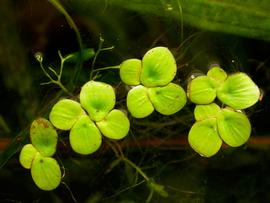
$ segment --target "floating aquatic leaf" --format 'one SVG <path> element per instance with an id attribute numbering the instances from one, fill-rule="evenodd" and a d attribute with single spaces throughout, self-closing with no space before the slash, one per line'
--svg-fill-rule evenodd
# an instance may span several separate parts
<path id="1" fill-rule="evenodd" d="M 71 129 L 71 128 L 81 115 L 84 115 L 85 113 L 81 106 L 78 102 L 68 99 L 62 99 L 55 104 L 52 109 L 49 116 L 50 120 L 55 127 L 62 130 L 67 130 Z"/>
<path id="2" fill-rule="evenodd" d="M 207 76 L 211 77 L 213 79 L 219 83 L 221 83 L 225 81 L 227 77 L 227 73 L 224 70 L 217 66 L 212 67 L 207 73 Z"/>
<path id="3" fill-rule="evenodd" d="M 216 97 L 216 89 L 214 81 L 207 76 L 199 76 L 189 82 L 187 92 L 187 94 L 189 98 L 193 103 L 198 104 L 208 104 L 212 102 L 213 102 Z"/>
<path id="4" fill-rule="evenodd" d="M 217 117 L 219 112 L 220 112 L 220 107 L 215 103 L 210 103 L 212 104 L 200 105 L 196 105 L 195 109 L 194 110 L 194 115 L 196 120 L 198 121 L 210 118 L 215 118 Z"/>
<path id="5" fill-rule="evenodd" d="M 148 91 L 150 100 L 154 106 L 155 110 L 164 115 L 170 115 L 175 113 L 182 109 L 186 103 L 186 94 L 182 87 L 178 85 L 173 83 L 169 83 L 169 84 L 163 87 L 157 87 L 149 88 Z"/>
<path id="6" fill-rule="evenodd" d="M 143 56 L 142 63 L 142 68 L 141 77 L 140 79 L 142 84 L 147 87 L 163 86 L 166 85 L 172 81 L 176 73 L 177 69 L 176 62 L 173 55 L 172 54 L 166 47 L 156 47 L 152 49 L 151 49 Z"/>
<path id="7" fill-rule="evenodd" d="M 80 101 L 82 106 L 86 109 L 89 114 L 90 118 L 95 121 L 99 121 L 105 118 L 105 117 L 113 108 L 115 104 L 115 93 L 113 87 L 105 83 L 92 81 L 90 81 L 83 85 L 83 86 L 80 93 Z"/>
<path id="8" fill-rule="evenodd" d="M 128 59 L 121 63 L 120 68 L 120 77 L 123 82 L 128 85 L 139 85 L 140 83 L 140 76 L 142 67 L 142 63 L 141 60 L 137 59 Z"/>
<path id="9" fill-rule="evenodd" d="M 55 159 L 50 157 L 44 157 L 38 153 L 35 158 L 32 164 L 31 170 L 31 174 L 33 179 L 35 183 L 40 189 L 48 191 L 51 190 L 55 189 L 60 184 L 61 180 L 61 171 L 59 165 Z"/>
<path id="10" fill-rule="evenodd" d="M 21 151 L 19 156 L 19 160 L 22 166 L 27 169 L 30 169 L 32 165 L 32 163 L 35 157 L 38 152 L 32 144 L 28 144 L 24 146 Z"/>
<path id="11" fill-rule="evenodd" d="M 111 111 L 103 120 L 96 123 L 98 127 L 104 136 L 105 136 L 112 139 L 121 139 L 125 137 L 128 133 L 130 125 L 130 123 L 127 117 L 122 111 L 114 109 L 114 110 Z"/>
<path id="12" fill-rule="evenodd" d="M 146 117 L 151 114 L 154 110 L 154 108 L 148 96 L 147 88 L 143 86 L 136 86 L 136 87 L 132 89 L 128 92 L 127 99 L 127 107 L 132 116 L 136 118 L 142 118 Z"/>
<path id="13" fill-rule="evenodd" d="M 51 123 L 47 120 L 43 118 L 39 118 L 35 120 L 34 120 L 31 126 L 30 131 L 30 135 L 31 141 L 34 147 L 39 151 L 41 155 L 46 156 L 51 156 L 55 153 L 56 149 L 58 136 L 56 131 L 53 127 Z"/>
<path id="14" fill-rule="evenodd" d="M 225 104 L 235 109 L 244 109 L 249 107 L 255 104 L 259 99 L 260 95 L 260 91 L 256 84 L 252 81 L 250 77 L 244 73 L 239 72 L 229 76 L 220 88 L 218 88 L 217 93 L 217 97 Z"/>
<path id="15" fill-rule="evenodd" d="M 94 49 L 90 48 L 86 48 L 88 49 L 83 49 L 81 53 L 79 52 L 75 52 L 68 55 L 64 57 L 65 59 L 65 61 L 75 63 L 79 61 L 80 59 L 83 62 L 88 60 L 92 58 L 95 54 L 95 53 Z"/>
<path id="16" fill-rule="evenodd" d="M 200 121 L 197 121 L 191 128 L 188 136 L 188 140 L 192 148 L 198 153 L 202 156 L 209 157 L 210 157 L 216 154 L 219 150 L 222 144 L 222 141 L 218 134 L 217 129 L 216 119 L 215 118 L 212 118 L 204 120 Z"/>
<path id="17" fill-rule="evenodd" d="M 94 152 L 101 146 L 102 141 L 102 137 L 100 132 L 94 123 L 88 116 L 85 115 L 80 117 L 78 121 L 75 123 L 70 132 L 70 138 L 69 136 L 70 144 L 71 146 L 74 151 L 80 154 L 84 154 L 84 155 L 93 153 Z"/>
<path id="18" fill-rule="evenodd" d="M 245 114 L 238 112 L 236 112 L 228 108 L 224 108 L 220 113 L 217 119 L 217 121 L 218 131 L 220 136 L 223 140 L 224 142 L 233 147 L 237 147 L 243 144 L 247 141 L 250 136 L 251 132 L 251 125 L 248 119 Z"/>

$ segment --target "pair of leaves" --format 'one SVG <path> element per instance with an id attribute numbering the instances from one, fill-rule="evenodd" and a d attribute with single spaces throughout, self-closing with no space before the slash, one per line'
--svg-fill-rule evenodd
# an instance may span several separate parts
<path id="1" fill-rule="evenodd" d="M 171 83 L 177 71 L 176 62 L 171 52 L 165 47 L 155 47 L 147 52 L 143 57 L 142 60 L 136 59 L 129 59 L 123 62 L 120 66 L 120 76 L 122 81 L 128 85 L 136 86 L 127 94 L 127 107 L 133 117 L 138 118 L 143 118 L 151 114 L 155 110 L 164 115 L 171 115 L 182 109 L 186 102 L 186 94 L 181 86 Z"/>
<path id="2" fill-rule="evenodd" d="M 60 167 L 56 160 L 50 156 L 53 156 L 56 150 L 58 136 L 56 131 L 53 127 L 51 123 L 47 120 L 43 118 L 39 118 L 34 121 L 33 122 L 30 129 L 30 136 L 32 144 L 28 144 L 23 147 L 21 151 L 19 159 L 22 166 L 27 169 L 31 169 L 31 174 L 33 179 L 35 183 L 40 189 L 45 190 L 52 190 L 56 188 L 60 184 L 61 180 L 61 172 Z"/>
<path id="3" fill-rule="evenodd" d="M 127 106 L 129 110 L 133 117 L 138 118 L 143 118 L 151 114 L 155 110 L 164 115 L 170 115 L 175 113 L 182 109 L 186 103 L 186 94 L 182 87 L 178 85 L 173 83 L 169 83 L 169 84 L 163 87 L 157 87 L 147 88 L 143 86 L 138 86 L 134 88 L 128 93 L 127 98 Z"/>
<path id="4" fill-rule="evenodd" d="M 187 93 L 189 98 L 193 103 L 198 104 L 208 104 L 214 101 L 216 97 L 225 104 L 235 109 L 244 109 L 249 107 L 255 104 L 258 100 L 260 96 L 260 91 L 256 84 L 252 81 L 250 77 L 244 73 L 241 72 L 233 74 L 227 77 L 227 74 L 220 68 L 216 67 L 209 70 L 206 76 L 200 76 L 194 79 L 189 83 Z"/>
<path id="5" fill-rule="evenodd" d="M 70 130 L 70 137 L 69 137 L 71 146 L 74 151 L 81 154 L 90 154 L 98 150 L 101 145 L 102 141 L 101 133 L 105 136 L 111 139 L 123 139 L 128 133 L 130 125 L 129 121 L 125 114 L 121 111 L 116 109 L 113 109 L 115 104 L 115 94 L 113 89 L 110 85 L 100 82 L 90 81 L 82 87 L 80 94 L 80 103 L 69 99 L 63 99 L 56 103 L 53 107 L 50 114 L 50 120 L 55 127 L 62 130 Z M 88 112 L 88 116 L 84 110 L 84 109 Z"/>
<path id="6" fill-rule="evenodd" d="M 120 66 L 120 76 L 122 81 L 128 85 L 133 85 L 133 86 L 141 84 L 146 87 L 164 86 L 171 82 L 175 76 L 177 70 L 176 63 L 174 57 L 170 51 L 165 47 L 156 47 L 151 49 L 143 56 L 142 61 L 138 59 L 129 59 L 123 62 Z"/>
<path id="7" fill-rule="evenodd" d="M 251 131 L 251 126 L 249 121 L 247 117 L 243 113 L 234 111 L 233 109 L 227 108 L 221 109 L 217 104 L 213 103 L 206 105 L 197 105 L 194 112 L 195 116 L 196 122 L 191 128 L 188 137 L 189 142 L 192 148 L 197 152 L 203 156 L 208 157 L 212 156 L 218 152 L 222 144 L 222 140 L 230 146 L 235 147 L 242 145 L 247 141 L 250 135 Z"/>

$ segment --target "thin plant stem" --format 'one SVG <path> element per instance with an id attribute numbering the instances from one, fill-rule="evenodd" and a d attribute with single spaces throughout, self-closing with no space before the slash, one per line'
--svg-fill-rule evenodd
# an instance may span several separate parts
<path id="1" fill-rule="evenodd" d="M 117 196 L 126 191 L 136 187 L 140 185 L 146 181 L 144 180 L 143 180 L 139 182 L 124 189 L 123 189 L 112 195 L 103 199 L 104 200 L 116 197 Z"/>
<path id="2" fill-rule="evenodd" d="M 79 203 L 78 202 L 70 188 L 65 182 L 62 182 L 62 184 L 66 187 L 70 194 L 72 199 L 75 203 Z"/>
<path id="3" fill-rule="evenodd" d="M 94 68 L 98 55 L 99 57 L 100 52 L 104 51 L 111 50 L 115 47 L 114 46 L 102 48 L 103 46 L 104 40 L 100 35 L 100 39 L 99 43 L 98 48 L 92 62 L 90 72 L 90 80 L 94 79 L 93 78 L 93 73 L 98 71 L 98 69 L 96 70 L 94 70 Z M 117 67 L 118 66 L 113 66 L 113 68 Z M 107 69 L 102 69 L 105 70 Z M 99 70 L 101 70 L 100 68 Z M 109 70 L 109 67 L 108 68 Z"/>
<path id="4" fill-rule="evenodd" d="M 140 169 L 142 168 L 140 168 L 134 163 L 130 160 L 125 157 L 122 157 L 121 159 L 128 164 L 138 172 L 147 182 L 151 179 Z"/>
<path id="5" fill-rule="evenodd" d="M 74 31 L 76 35 L 76 36 L 80 51 L 80 56 L 78 62 L 78 68 L 75 69 L 74 76 L 72 82 L 74 84 L 80 72 L 82 67 L 82 63 L 81 56 L 83 49 L 82 39 L 78 28 L 75 23 L 71 17 L 65 9 L 59 2 L 58 0 L 49 0 L 50 3 L 62 14 L 63 14 L 67 21 L 67 22 L 69 25 Z"/>
<path id="6" fill-rule="evenodd" d="M 120 65 L 115 65 L 117 66 L 112 66 L 101 68 L 99 68 L 92 71 L 95 72 L 106 70 L 113 69 L 119 69 L 120 67 Z"/>
<path id="7" fill-rule="evenodd" d="M 150 192 L 147 198 L 146 203 L 150 203 L 152 199 L 154 192 L 154 191 L 151 187 Z"/>
<path id="8" fill-rule="evenodd" d="M 65 58 L 63 58 L 60 51 L 58 51 L 58 54 L 60 58 L 60 71 L 58 75 L 57 73 L 53 68 L 49 67 L 48 68 L 57 78 L 57 80 L 53 79 L 49 73 L 46 70 L 43 65 L 43 59 L 41 54 L 39 53 L 35 56 L 40 65 L 41 68 L 44 74 L 48 77 L 50 81 L 48 82 L 42 83 L 42 85 L 49 84 L 53 83 L 54 84 L 58 85 L 64 92 L 70 96 L 73 96 L 69 90 L 61 83 L 61 79 L 63 71 L 64 64 L 65 60 Z"/>
<path id="9" fill-rule="evenodd" d="M 117 150 L 110 141 L 107 141 L 107 143 L 111 149 L 112 149 L 115 154 L 117 158 L 121 159 L 121 157 L 118 151 Z"/>
<path id="10" fill-rule="evenodd" d="M 43 72 L 51 81 L 52 83 L 54 80 L 48 73 L 45 69 L 42 62 L 43 61 L 39 62 L 41 68 Z"/>
<path id="11" fill-rule="evenodd" d="M 122 161 L 126 163 L 132 167 L 134 169 L 144 178 L 146 182 L 150 181 L 150 178 L 142 171 L 140 167 L 139 167 L 134 163 L 132 161 L 125 157 L 121 149 L 119 149 L 119 147 L 121 148 L 121 146 L 120 145 L 115 147 L 111 142 L 110 144 L 110 141 L 107 142 L 108 144 L 114 152 L 116 156 L 117 157 Z M 115 142 L 114 144 L 116 145 Z"/>
<path id="12" fill-rule="evenodd" d="M 180 21 L 180 30 L 181 28 L 180 35 L 180 40 L 182 43 L 183 39 L 184 35 L 183 37 L 184 34 L 183 33 L 183 28 L 184 30 L 183 25 L 184 25 L 183 22 L 183 12 L 182 7 L 180 1 L 181 0 L 177 0 L 178 7 L 179 11 Z"/>
<path id="13" fill-rule="evenodd" d="M 58 77 L 58 79 L 62 79 L 61 78 L 63 72 L 63 68 L 65 60 L 62 55 L 60 51 L 58 49 L 58 54 L 60 58 L 61 62 L 60 67 L 60 71 Z"/>

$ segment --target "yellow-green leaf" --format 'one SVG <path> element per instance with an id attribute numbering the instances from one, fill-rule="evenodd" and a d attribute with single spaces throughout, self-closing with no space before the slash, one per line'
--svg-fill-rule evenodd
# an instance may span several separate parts
<path id="1" fill-rule="evenodd" d="M 207 73 L 207 77 L 208 76 L 215 80 L 219 83 L 221 83 L 225 81 L 227 77 L 227 73 L 224 70 L 217 66 L 212 67 Z"/>
<path id="2" fill-rule="evenodd" d="M 85 108 L 89 115 L 91 119 L 95 121 L 99 121 L 105 118 L 108 113 L 112 110 L 115 104 L 115 93 L 113 87 L 108 84 L 102 82 L 90 81 L 83 85 L 83 86 L 80 93 L 80 102 L 84 109 Z"/>
<path id="3" fill-rule="evenodd" d="M 244 109 L 249 107 L 255 104 L 259 99 L 260 95 L 260 91 L 257 85 L 253 82 L 249 76 L 244 73 L 239 72 L 229 76 L 219 89 L 217 91 L 217 97 L 225 104 L 235 109 Z"/>
<path id="4" fill-rule="evenodd" d="M 116 139 L 116 140 L 124 138 L 128 133 L 130 125 L 130 123 L 127 117 L 122 111 L 114 109 L 114 110 L 111 111 L 103 120 L 96 123 L 98 127 L 104 136 L 105 136 L 112 139 Z"/>
<path id="5" fill-rule="evenodd" d="M 216 97 L 216 90 L 215 83 L 212 79 L 207 76 L 199 76 L 194 79 L 190 81 L 188 85 L 187 94 L 189 98 L 193 103 L 198 104 L 208 104 L 213 102 Z"/>
<path id="6" fill-rule="evenodd" d="M 24 145 L 21 151 L 19 156 L 19 160 L 22 166 L 27 169 L 30 169 L 32 165 L 32 163 L 35 157 L 38 152 L 34 147 L 32 144 L 26 144 L 28 145 Z"/>
<path id="7" fill-rule="evenodd" d="M 31 174 L 33 179 L 35 183 L 40 189 L 48 191 L 52 190 L 58 187 L 61 181 L 61 172 L 60 167 L 56 160 L 54 158 L 48 157 L 43 157 L 42 155 L 38 154 L 37 154 L 32 164 L 31 170 Z"/>
<path id="8" fill-rule="evenodd" d="M 240 112 L 236 112 L 233 110 L 228 108 L 224 108 L 220 113 L 217 119 L 217 121 L 218 131 L 220 136 L 223 140 L 224 142 L 233 147 L 237 147 L 244 144 L 248 139 L 250 137 L 251 131 L 251 125 L 246 115 Z"/>
<path id="9" fill-rule="evenodd" d="M 140 83 L 140 76 L 142 67 L 142 63 L 141 60 L 137 59 L 128 59 L 121 63 L 120 68 L 120 77 L 123 82 L 128 85 L 139 85 Z"/>
<path id="10" fill-rule="evenodd" d="M 100 132 L 99 130 L 94 123 L 88 116 L 85 115 L 80 117 L 78 121 L 75 123 L 70 132 L 70 136 L 69 138 L 72 149 L 77 153 L 85 155 L 93 153 L 98 150 L 101 145 L 102 141 L 102 137 Z"/>
<path id="11" fill-rule="evenodd" d="M 147 87 L 151 87 L 162 86 L 166 85 L 172 81 L 175 76 L 177 69 L 176 62 L 173 55 L 172 54 L 167 47 L 156 47 L 152 49 L 151 49 L 143 56 L 142 63 L 142 68 L 141 77 L 140 79 L 142 84 Z"/>
<path id="12" fill-rule="evenodd" d="M 211 119 L 207 119 L 200 121 L 198 121 L 192 126 L 188 135 L 188 140 L 191 147 L 198 153 L 202 156 L 209 157 L 213 156 L 214 155 L 218 152 L 221 147 L 222 143 L 222 141 L 218 134 L 217 129 L 216 119 L 214 118 L 209 118 Z"/>
<path id="13" fill-rule="evenodd" d="M 80 104 L 77 102 L 73 100 L 67 99 L 62 99 L 55 104 L 52 109 L 49 116 L 50 120 L 55 127 L 62 130 L 70 130 L 71 128 L 81 115 L 84 115 L 85 113 Z"/>
<path id="14" fill-rule="evenodd" d="M 128 92 L 127 99 L 127 107 L 132 116 L 136 118 L 142 118 L 146 117 L 151 114 L 154 110 L 154 108 L 149 98 L 147 88 L 143 86 L 136 86 L 136 87 L 132 89 Z"/>
<path id="15" fill-rule="evenodd" d="M 173 83 L 169 83 L 169 84 L 163 87 L 157 87 L 149 88 L 148 91 L 149 97 L 155 109 L 155 110 L 164 115 L 170 115 L 175 113 L 182 109 L 186 103 L 186 94 L 182 87 L 178 85 Z"/>
<path id="16" fill-rule="evenodd" d="M 56 151 L 58 135 L 56 131 L 53 127 L 51 123 L 47 120 L 43 118 L 39 118 L 35 120 L 32 123 L 30 130 L 30 135 L 31 141 L 34 147 L 39 151 L 41 155 L 46 156 L 52 156 L 55 152 Z"/>
<path id="17" fill-rule="evenodd" d="M 195 109 L 194 110 L 194 115 L 196 120 L 198 121 L 210 118 L 216 118 L 218 115 L 220 111 L 220 107 L 215 103 L 210 103 L 212 104 L 200 105 L 196 105 Z"/>

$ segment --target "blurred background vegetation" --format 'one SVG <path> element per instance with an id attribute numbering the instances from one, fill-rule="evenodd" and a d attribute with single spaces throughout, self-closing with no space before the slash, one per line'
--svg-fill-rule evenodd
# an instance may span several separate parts
<path id="1" fill-rule="evenodd" d="M 18 161 L 18 152 L 23 144 L 29 142 L 28 134 L 29 126 L 34 119 L 41 116 L 46 117 L 52 105 L 61 97 L 68 97 L 55 85 L 40 86 L 40 83 L 47 81 L 34 57 L 35 52 L 43 52 L 45 64 L 59 67 L 58 49 L 65 55 L 79 50 L 74 31 L 68 24 L 64 16 L 47 0 L 1 0 L 0 13 L 0 93 L 1 97 L 0 118 L 0 202 L 73 202 L 72 193 L 78 202 L 139 203 L 148 200 L 153 203 L 212 202 L 250 202 L 254 203 L 270 202 L 270 127 L 269 123 L 270 103 L 269 95 L 270 67 L 269 55 L 270 45 L 270 5 L 268 0 L 178 0 L 75 0 L 60 1 L 78 26 L 84 47 L 98 48 L 100 36 L 105 40 L 104 47 L 115 46 L 112 50 L 102 52 L 97 59 L 95 68 L 117 65 L 127 58 L 141 58 L 148 49 L 159 45 L 168 47 L 177 59 L 178 73 L 175 80 L 185 87 L 191 75 L 204 74 L 212 63 L 219 63 L 227 72 L 243 71 L 250 75 L 262 90 L 262 97 L 258 104 L 246 111 L 253 125 L 252 137 L 246 145 L 235 149 L 224 147 L 217 155 L 210 159 L 202 158 L 191 150 L 187 143 L 187 134 L 194 120 L 192 113 L 194 106 L 190 104 L 174 116 L 166 117 L 156 113 L 145 119 L 131 119 L 132 126 L 129 136 L 120 143 L 126 156 L 134 162 L 159 184 L 164 185 L 169 196 L 165 198 L 155 193 L 150 200 L 150 190 L 139 175 L 127 165 L 121 164 L 113 167 L 114 155 L 105 145 L 96 153 L 90 156 L 79 156 L 71 151 L 66 141 L 67 135 L 61 133 L 57 156 L 66 172 L 63 180 L 68 186 L 62 185 L 53 192 L 40 191 L 34 184 L 29 171 L 22 168 Z M 73 77 L 75 65 L 66 66 L 64 70 L 63 83 L 76 94 L 80 91 L 80 86 L 88 81 L 92 61 L 85 62 L 75 85 L 69 82 Z M 126 88 L 120 81 L 117 70 L 101 71 L 98 79 L 114 85 L 117 91 L 118 107 L 125 109 Z"/>

